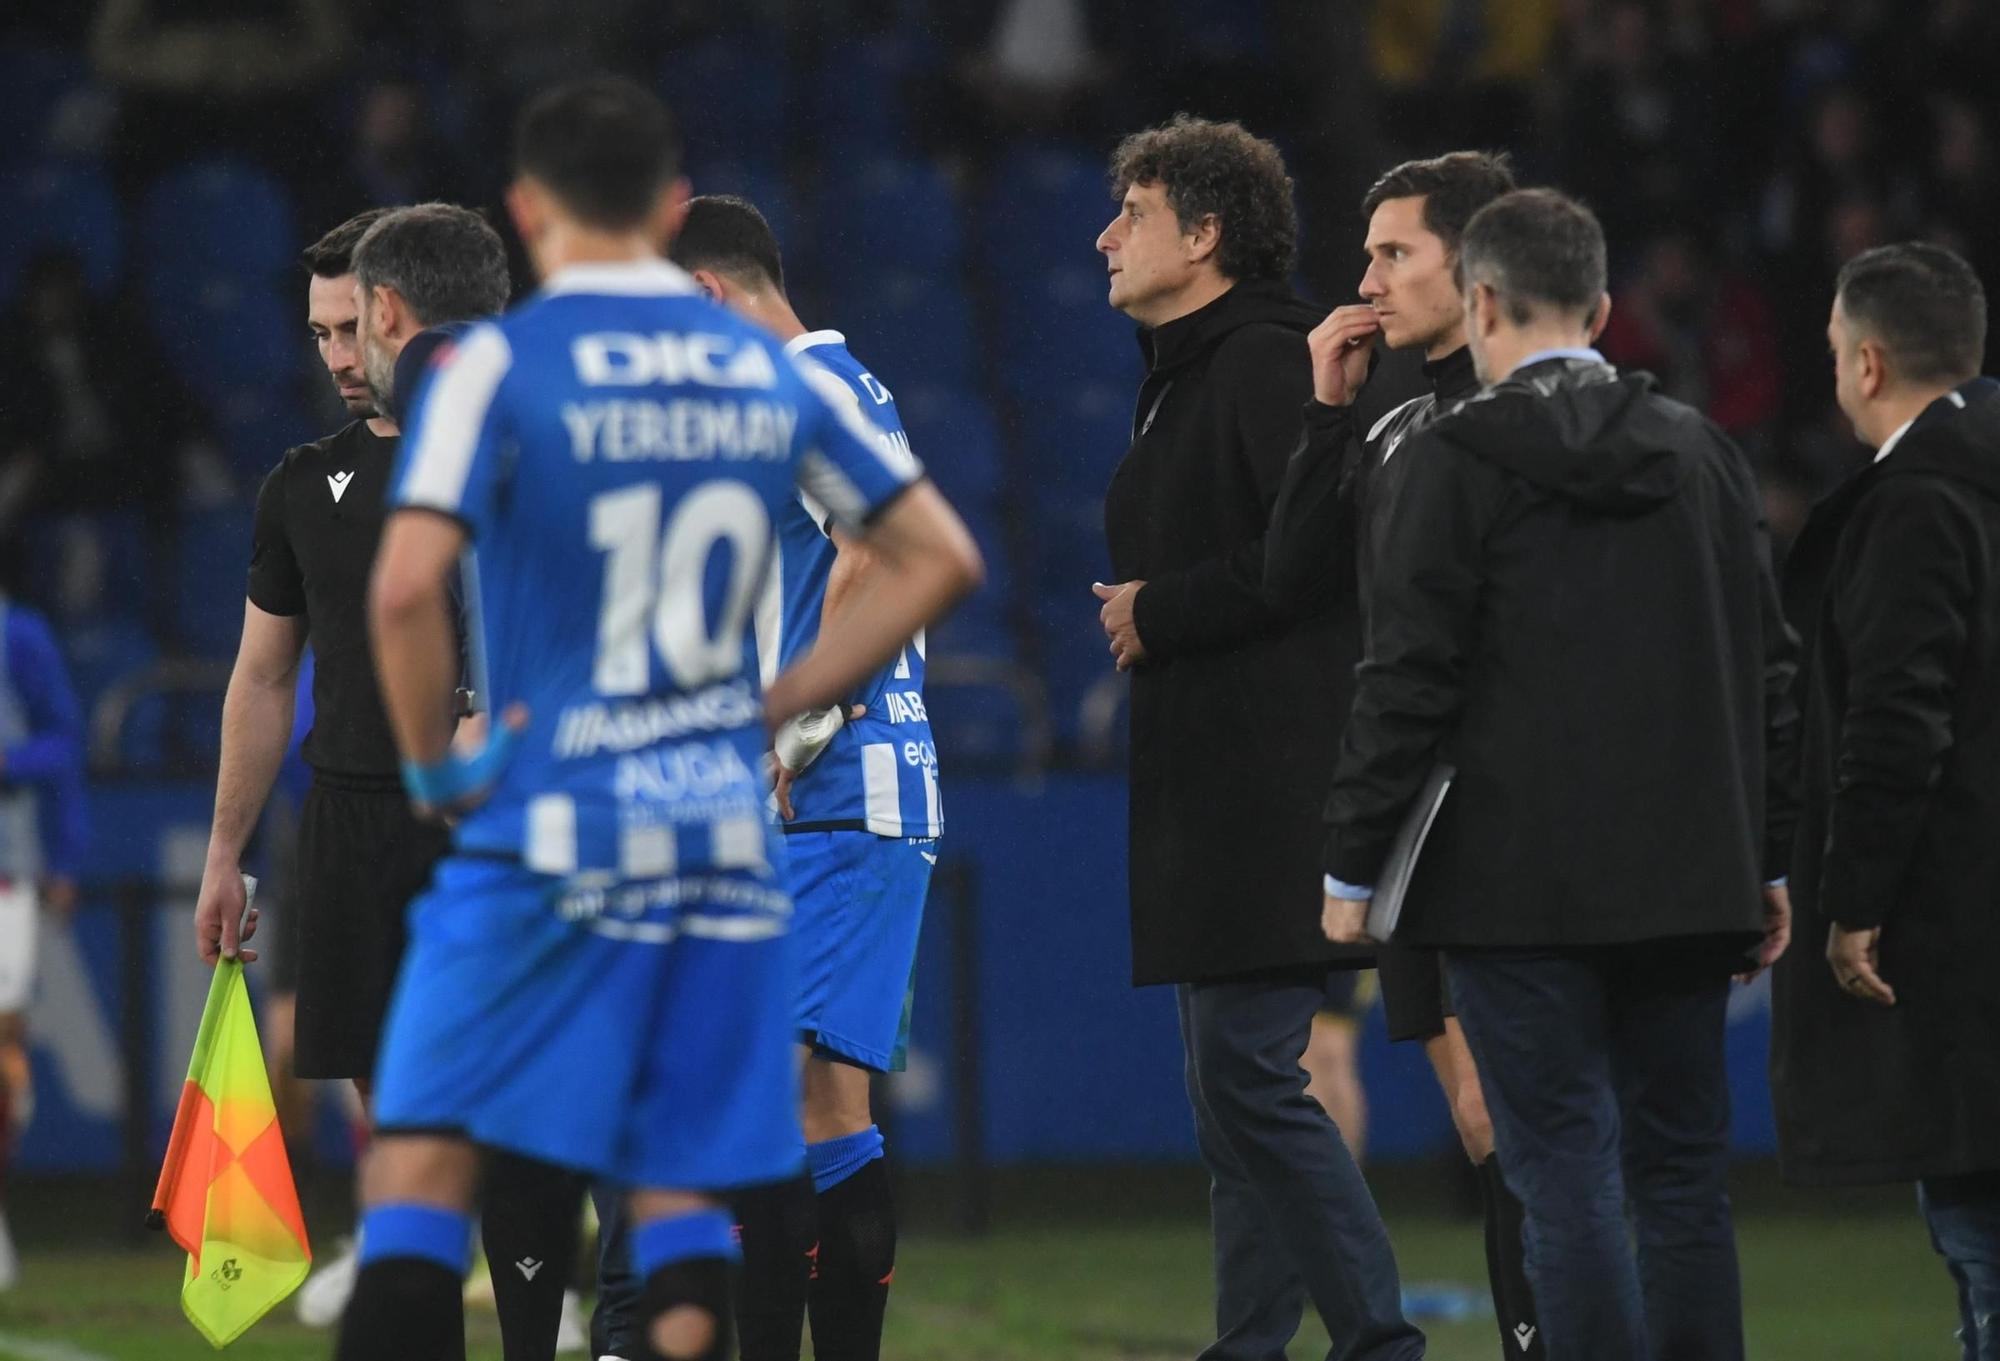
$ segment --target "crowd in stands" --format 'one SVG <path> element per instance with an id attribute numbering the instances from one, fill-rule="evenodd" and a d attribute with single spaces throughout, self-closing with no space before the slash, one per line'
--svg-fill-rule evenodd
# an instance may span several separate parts
<path id="1" fill-rule="evenodd" d="M 341 420 L 305 334 L 299 247 L 360 207 L 433 198 L 497 205 L 512 112 L 526 93 L 581 70 L 616 69 L 656 84 L 682 117 L 696 190 L 747 193 L 778 228 L 807 324 L 841 329 L 896 393 L 915 446 L 986 545 L 992 584 L 932 640 L 947 761 L 1035 759 L 1045 731 L 1062 759 L 1103 753 L 1118 698 L 1088 587 L 1103 571 L 1100 495 L 1126 441 L 1140 360 L 1127 323 L 1109 310 L 1093 240 L 1111 213 L 1103 164 L 1118 134 L 1181 109 L 1242 120 L 1284 146 L 1300 188 L 1303 292 L 1329 306 L 1351 300 L 1360 273 L 1361 191 L 1401 157 L 1463 146 L 1511 148 L 1525 181 L 1555 183 L 1594 204 L 1615 246 L 1614 317 L 1603 346 L 1728 427 L 1758 463 L 1781 544 L 1815 497 L 1863 456 L 1834 408 L 1823 331 L 1835 270 L 1861 248 L 1914 235 L 1945 241 L 2000 279 L 2000 87 L 1982 69 L 2000 46 L 2000 8 L 1981 0 L 1515 0 L 826 0 L 456 0 L 420 7 L 382 0 L 13 0 L 0 18 L 0 539 L 9 586 L 52 612 L 90 694 L 163 657 L 227 658 L 235 646 L 251 496 L 282 451 Z M 201 753 L 209 735 L 136 743 L 131 760 Z"/>

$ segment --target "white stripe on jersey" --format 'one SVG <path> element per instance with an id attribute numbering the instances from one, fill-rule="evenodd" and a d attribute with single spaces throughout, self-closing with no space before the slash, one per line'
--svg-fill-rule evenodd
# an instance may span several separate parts
<path id="1" fill-rule="evenodd" d="M 774 532 L 771 537 L 771 549 L 766 578 L 753 613 L 752 628 L 757 648 L 761 687 L 768 689 L 778 674 L 783 638 L 783 561 L 781 536 Z"/>
<path id="2" fill-rule="evenodd" d="M 766 824 L 758 817 L 727 817 L 716 821 L 711 828 L 712 847 L 710 864 L 717 869 L 762 869 L 766 862 Z"/>
<path id="3" fill-rule="evenodd" d="M 526 830 L 524 863 L 529 870 L 550 874 L 570 874 L 576 871 L 578 863 L 575 803 L 567 794 L 544 794 L 529 800 L 525 812 Z"/>
<path id="4" fill-rule="evenodd" d="M 665 877 L 674 873 L 677 863 L 677 848 L 675 830 L 669 826 L 631 826 L 620 829 L 620 873 L 627 878 Z"/>
<path id="5" fill-rule="evenodd" d="M 900 484 L 913 481 L 922 469 L 913 457 L 890 457 L 881 430 L 867 419 L 852 388 L 811 358 L 793 360 L 795 369 L 857 441 L 874 455 Z M 816 448 L 806 452 L 800 462 L 797 479 L 800 490 L 829 509 L 836 520 L 848 528 L 859 531 L 867 510 L 867 501 L 844 472 Z"/>
<path id="6" fill-rule="evenodd" d="M 902 836 L 903 830 L 897 750 L 893 743 L 868 743 L 861 746 L 864 804 L 864 819 L 869 830 L 879 835 Z"/>
<path id="7" fill-rule="evenodd" d="M 496 389 L 511 367 L 511 349 L 504 334 L 491 324 L 472 328 L 436 376 L 423 409 L 420 441 L 411 454 L 401 490 L 401 503 L 456 513 L 461 506 L 466 481 Z"/>

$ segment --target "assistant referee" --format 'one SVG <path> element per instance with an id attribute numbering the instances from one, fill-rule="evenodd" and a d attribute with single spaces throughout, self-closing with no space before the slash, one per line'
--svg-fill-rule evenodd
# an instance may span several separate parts
<path id="1" fill-rule="evenodd" d="M 360 214 L 308 249 L 309 320 L 336 388 L 355 420 L 323 439 L 290 450 L 267 477 L 258 496 L 242 640 L 225 702 L 217 798 L 195 927 L 201 959 L 257 958 L 237 932 L 244 906 L 239 860 L 267 798 L 291 732 L 295 673 L 308 640 L 315 650 L 314 723 L 301 752 L 314 774 L 301 813 L 293 892 L 297 970 L 294 1069 L 300 1077 L 352 1080 L 366 1103 L 382 1024 L 403 952 L 405 912 L 451 844 L 447 828 L 417 819 L 403 789 L 368 640 L 364 607 L 400 432 L 371 391 L 358 330 L 355 257 L 372 227 L 381 288 L 414 329 L 495 315 L 507 305 L 510 289 L 504 243 L 480 215 L 448 204 Z M 566 1276 L 543 1267 L 574 1235 L 580 1188 L 567 1174 L 516 1159 L 495 1168 L 484 1234 L 509 1361 L 552 1355 Z"/>

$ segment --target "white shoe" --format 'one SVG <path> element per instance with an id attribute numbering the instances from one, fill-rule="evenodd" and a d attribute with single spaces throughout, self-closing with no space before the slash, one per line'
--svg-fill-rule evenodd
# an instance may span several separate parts
<path id="1" fill-rule="evenodd" d="M 3 1211 L 0 1211 L 0 1292 L 10 1291 L 18 1283 L 20 1262 Z"/>
<path id="2" fill-rule="evenodd" d="M 354 1290 L 358 1273 L 358 1249 L 353 1239 L 341 1238 L 335 1257 L 311 1275 L 298 1292 L 296 1310 L 300 1322 L 311 1328 L 323 1329 L 334 1326 L 340 1319 Z"/>
<path id="3" fill-rule="evenodd" d="M 586 1353 L 589 1348 L 588 1330 L 582 1319 L 578 1291 L 570 1290 L 564 1292 L 555 1349 L 556 1354 Z"/>

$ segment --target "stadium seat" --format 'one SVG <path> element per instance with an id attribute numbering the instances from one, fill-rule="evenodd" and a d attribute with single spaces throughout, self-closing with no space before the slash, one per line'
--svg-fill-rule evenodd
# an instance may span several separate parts
<path id="1" fill-rule="evenodd" d="M 949 172 L 933 161 L 875 157 L 832 176 L 820 200 L 816 235 L 820 252 L 828 260 L 857 259 L 922 271 L 955 271 L 963 261 L 965 247 L 958 191 Z"/>
<path id="2" fill-rule="evenodd" d="M 249 501 L 218 508 L 191 512 L 183 518 L 174 594 L 176 639 L 182 650 L 199 657 L 224 658 L 233 656 L 241 634 L 246 572 L 250 554 L 253 514 Z"/>
<path id="3" fill-rule="evenodd" d="M 895 402 L 915 453 L 936 483 L 952 501 L 984 505 L 996 504 L 1006 483 L 1002 444 L 989 404 L 975 394 L 955 388 L 919 384 L 894 390 Z"/>
<path id="4" fill-rule="evenodd" d="M 1108 306 L 1106 276 L 1101 266 L 1062 266 L 1003 281 L 995 289 L 995 323 L 1003 380 L 1009 392 L 1027 403 L 1047 400 L 1050 393 L 1088 382 L 1111 383 L 1135 391 L 1145 371 L 1132 322 Z"/>
<path id="5" fill-rule="evenodd" d="M 776 164 L 784 157 L 786 121 L 786 64 L 764 46 L 746 37 L 721 37 L 687 45 L 670 52 L 662 62 L 659 91 L 680 120 L 684 144 L 718 157 Z"/>
<path id="6" fill-rule="evenodd" d="M 116 196 L 105 176 L 88 167 L 48 165 L 0 173 L 0 202 L 7 206 L 0 214 L 0 307 L 14 299 L 25 267 L 40 252 L 51 249 L 66 249 L 81 261 L 87 286 L 100 297 L 109 293 L 118 281 L 122 259 L 123 224 Z"/>
<path id="7" fill-rule="evenodd" d="M 224 157 L 197 162 L 163 174 L 145 193 L 137 219 L 144 240 L 175 242 L 175 249 L 150 256 L 149 293 L 161 294 L 160 281 L 187 275 L 196 289 L 218 276 L 236 279 L 275 278 L 293 267 L 300 242 L 289 197 L 283 186 L 257 167 Z"/>
<path id="8" fill-rule="evenodd" d="M 967 388 L 974 385 L 977 367 L 974 343 L 975 326 L 971 305 L 958 279 L 892 268 L 881 272 L 854 270 L 837 278 L 832 310 L 825 322 L 847 335 L 858 358 L 893 391 L 913 385 L 930 384 Z"/>
<path id="9" fill-rule="evenodd" d="M 1020 404 L 1020 445 L 1025 471 L 1033 485 L 1049 486 L 1091 497 L 1102 497 L 1116 468 L 1130 446 L 1135 389 L 1099 382 L 1056 384 L 1040 399 Z"/>
<path id="10" fill-rule="evenodd" d="M 219 395 L 211 404 L 234 478 L 247 494 L 252 494 L 287 450 L 328 432 L 315 429 L 303 405 L 265 388 L 233 388 Z"/>
<path id="11" fill-rule="evenodd" d="M 992 267 L 994 284 L 1025 278 L 1056 265 L 1102 267 L 1093 243 L 1114 215 L 1102 159 L 1069 148 L 1029 143 L 1010 149 L 991 169 L 983 195 L 982 259 Z"/>
<path id="12" fill-rule="evenodd" d="M 934 63 L 936 52 L 915 32 L 879 34 L 838 43 L 813 65 L 809 80 L 814 140 L 824 146 L 828 157 L 843 163 L 851 156 L 910 151 L 913 132 L 908 107 L 910 81 L 928 63 Z"/>
<path id="13" fill-rule="evenodd" d="M 950 782 L 955 776 L 984 770 L 997 772 L 1018 770 L 1026 762 L 1043 758 L 1048 718 L 1048 699 L 1033 672 L 990 657 L 934 660 L 926 684 L 926 702 L 944 776 L 947 824 L 950 819 Z"/>
<path id="14" fill-rule="evenodd" d="M 158 658 L 158 647 L 148 630 L 137 621 L 111 615 L 79 620 L 63 620 L 58 631 L 89 733 L 99 700 L 118 682 L 142 671 Z M 166 705 L 156 697 L 135 704 L 121 728 L 115 758 L 121 766 L 144 768 L 157 765 L 162 759 Z"/>

